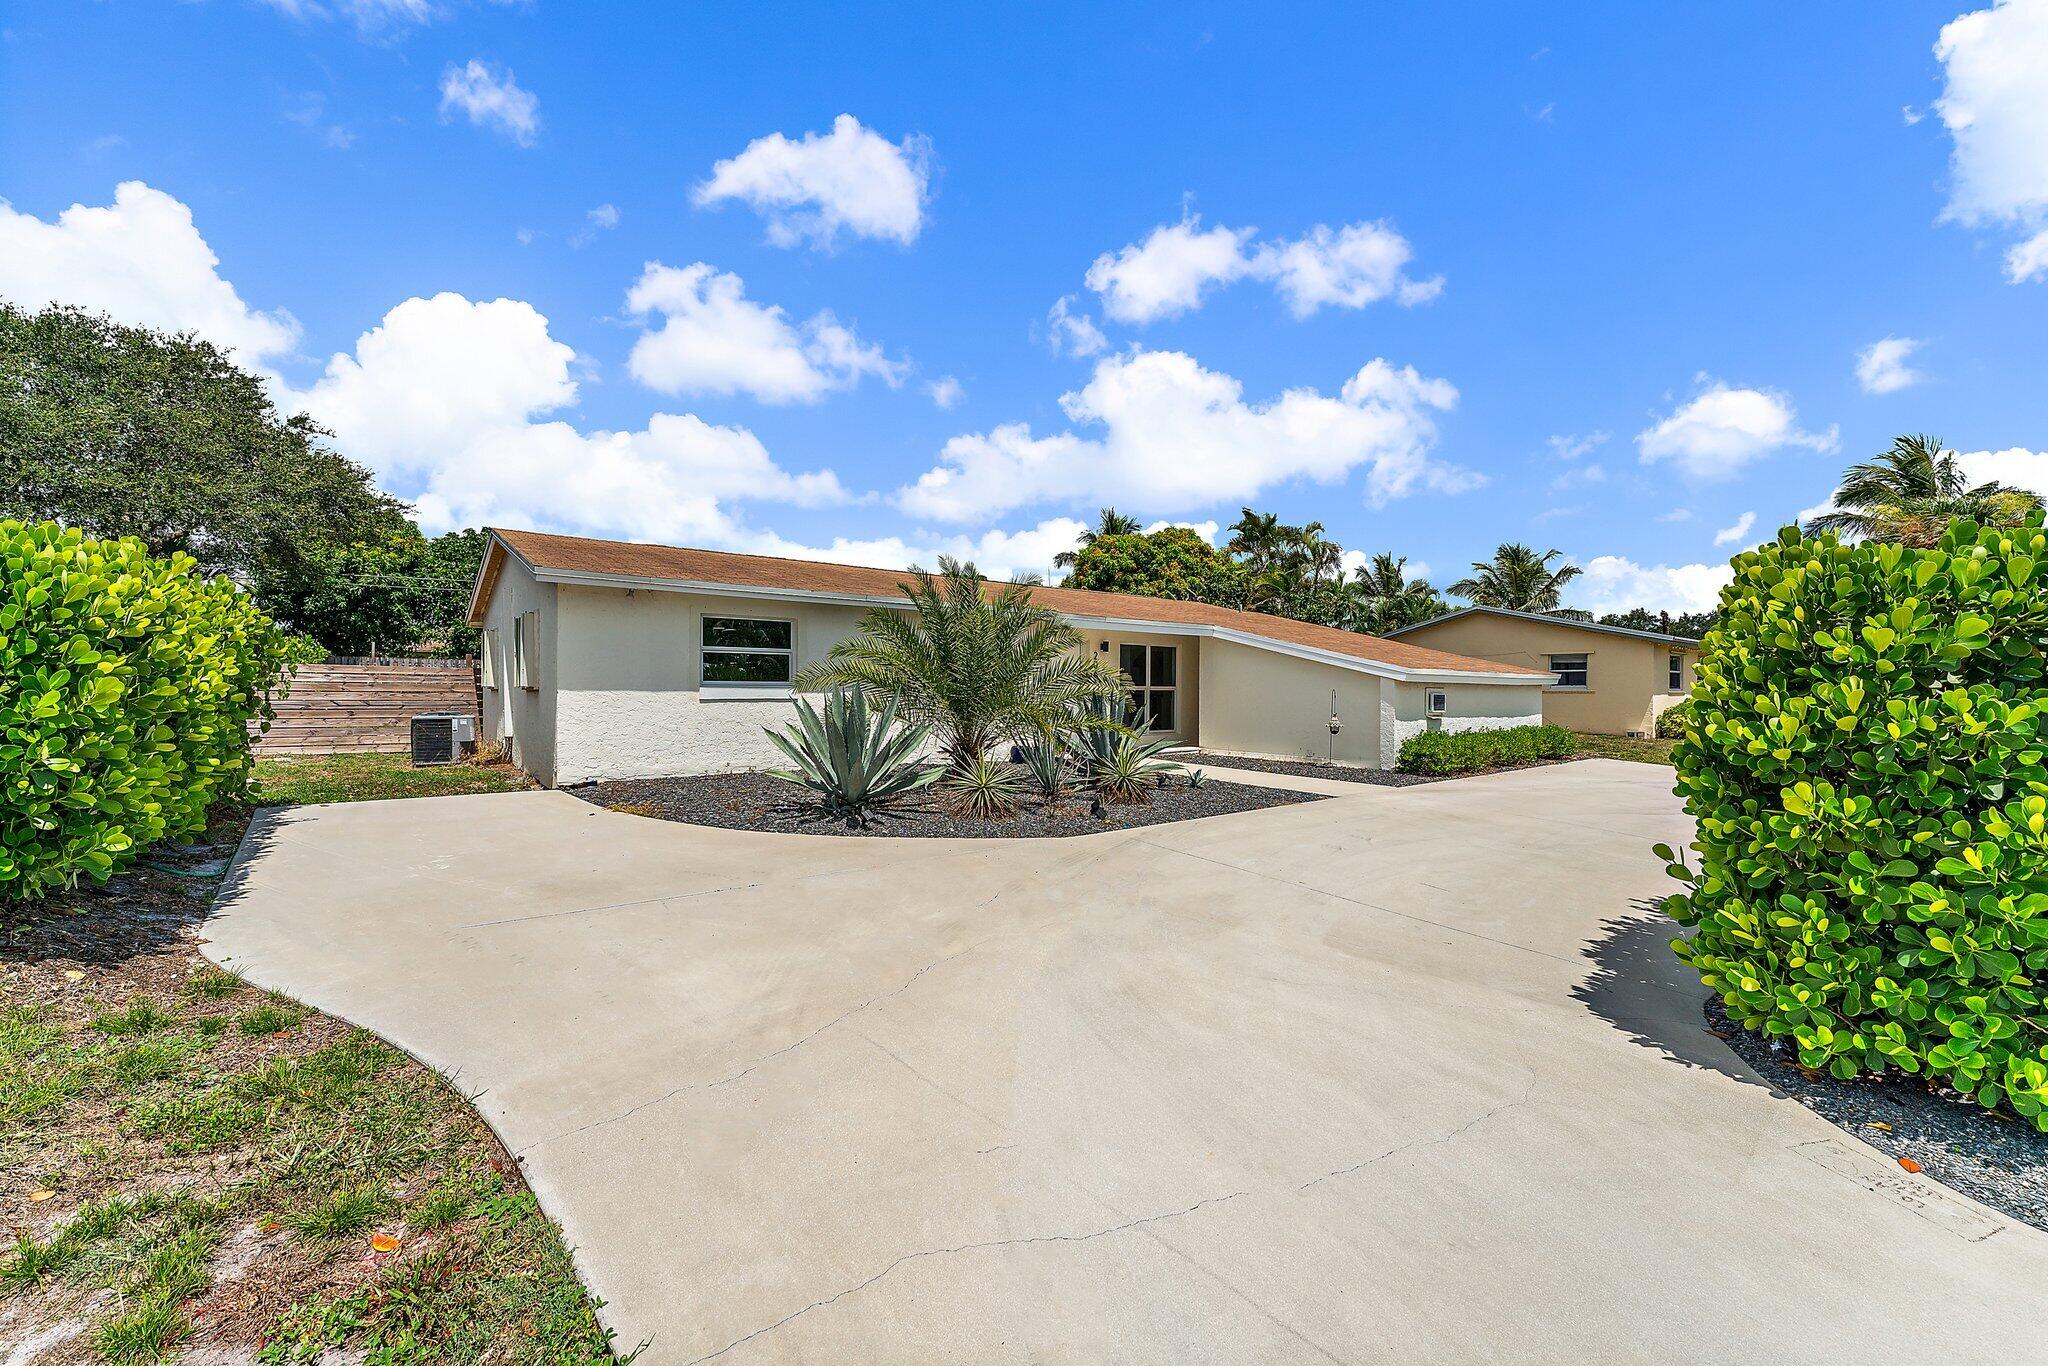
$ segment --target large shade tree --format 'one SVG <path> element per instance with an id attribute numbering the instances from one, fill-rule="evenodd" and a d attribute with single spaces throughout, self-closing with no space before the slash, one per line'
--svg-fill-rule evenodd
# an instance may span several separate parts
<path id="1" fill-rule="evenodd" d="M 1582 571 L 1568 562 L 1553 569 L 1551 565 L 1563 552 L 1553 549 L 1539 553 L 1524 544 L 1510 543 L 1499 546 L 1491 560 L 1472 563 L 1473 574 L 1450 585 L 1448 592 L 1480 605 L 1520 611 L 1543 612 L 1559 607 L 1561 589 Z"/>
<path id="2" fill-rule="evenodd" d="M 221 349 L 194 336 L 125 326 L 79 309 L 55 306 L 34 314 L 0 304 L 0 516 L 61 523 L 94 538 L 139 537 L 153 554 L 190 553 L 207 572 L 226 572 L 244 581 L 290 561 L 306 546 L 378 539 L 402 519 L 403 504 L 375 490 L 369 471 L 328 446 L 328 433 L 304 416 L 280 417 L 259 377 L 235 365 Z"/>
<path id="3" fill-rule="evenodd" d="M 1832 509 L 1808 521 L 1808 533 L 1831 531 L 1859 538 L 1927 548 L 1937 543 L 1952 521 L 1966 520 L 1989 526 L 2018 526 L 2043 505 L 2035 494 L 1993 481 L 1970 484 L 1957 458 L 1936 436 L 1918 434 L 1896 437 L 1888 450 L 1846 469 L 1832 500 Z"/>

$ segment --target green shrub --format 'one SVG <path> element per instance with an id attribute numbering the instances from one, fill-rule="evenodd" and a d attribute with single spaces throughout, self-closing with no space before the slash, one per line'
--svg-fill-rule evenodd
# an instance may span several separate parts
<path id="1" fill-rule="evenodd" d="M 1654 729 L 1655 737 L 1659 739 L 1675 739 L 1682 735 L 1684 728 L 1697 713 L 1695 698 L 1688 698 L 1667 708 L 1657 716 Z"/>
<path id="2" fill-rule="evenodd" d="M 2042 718 L 2048 597 L 2037 570 L 2048 552 L 2038 513 L 2029 527 L 1989 531 L 1959 520 L 1931 550 L 1781 533 L 1778 541 L 1740 555 L 1700 662 L 1694 722 L 1673 749 L 1679 791 L 1697 824 L 1698 868 L 1671 865 L 1690 890 L 1667 900 L 1666 910 L 1695 933 L 1674 945 L 1742 1025 L 1794 1043 L 1801 1063 L 1846 1078 L 1891 1067 L 1944 1080 L 1988 1106 L 2003 1104 L 2048 1129 L 2048 1026 L 2037 981 L 2048 962 L 2048 784 Z"/>
<path id="3" fill-rule="evenodd" d="M 0 521 L 0 899 L 25 899 L 74 883 L 81 873 L 101 880 L 154 841 L 203 830 L 209 805 L 244 792 L 252 765 L 247 724 L 270 715 L 266 692 L 279 681 L 283 666 L 280 631 L 226 578 L 203 580 L 190 556 L 150 557 L 139 540 L 93 541 L 55 525 Z"/>
<path id="4" fill-rule="evenodd" d="M 1574 753 L 1575 743 L 1570 731 L 1560 726 L 1543 725 L 1460 732 L 1426 731 L 1406 739 L 1399 752 L 1396 766 L 1400 771 L 1433 776 L 1454 775 L 1566 757 Z"/>

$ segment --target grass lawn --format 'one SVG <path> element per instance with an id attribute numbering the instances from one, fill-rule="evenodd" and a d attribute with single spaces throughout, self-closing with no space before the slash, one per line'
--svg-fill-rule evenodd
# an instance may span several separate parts
<path id="1" fill-rule="evenodd" d="M 83 886 L 25 909 L 0 907 L 0 1340 L 40 1363 L 158 1361 L 192 1349 L 208 1360 L 286 1362 L 320 1357 L 388 1363 L 609 1362 L 613 1355 L 560 1236 L 476 1111 L 444 1079 L 368 1033 L 245 983 L 196 951 L 212 895 L 247 818 L 234 812 L 188 843 L 161 845 L 103 887 Z M 323 801 L 523 787 L 510 770 L 456 767 L 411 771 L 400 755 L 264 762 L 262 801 Z"/>
<path id="2" fill-rule="evenodd" d="M 1667 765 L 1671 763 L 1671 751 L 1675 741 L 1670 739 L 1648 739 L 1588 733 L 1574 733 L 1577 744 L 1577 754 L 1583 757 L 1597 757 Z"/>
<path id="3" fill-rule="evenodd" d="M 462 763 L 414 769 L 405 754 L 343 754 L 320 756 L 259 759 L 255 767 L 256 799 L 260 805 L 292 805 L 521 790 L 533 786 L 530 779 L 508 764 Z"/>

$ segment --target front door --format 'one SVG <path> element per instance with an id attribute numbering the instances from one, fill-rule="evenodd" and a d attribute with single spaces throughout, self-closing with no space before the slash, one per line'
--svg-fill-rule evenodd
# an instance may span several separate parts
<path id="1" fill-rule="evenodd" d="M 1177 647 L 1171 646 L 1124 643 L 1119 646 L 1119 666 L 1131 683 L 1126 703 L 1125 722 L 1135 730 L 1168 733 L 1177 732 Z"/>

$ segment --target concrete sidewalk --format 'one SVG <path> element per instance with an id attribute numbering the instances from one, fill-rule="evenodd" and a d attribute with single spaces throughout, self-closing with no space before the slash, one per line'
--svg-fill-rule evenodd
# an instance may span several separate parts
<path id="1" fill-rule="evenodd" d="M 545 792 L 298 809 L 258 829 L 209 929 L 219 962 L 382 1033 L 458 1078 L 524 1162 L 545 1207 L 561 1220 L 623 1346 L 649 1340 L 648 1360 L 2017 1361 L 2037 1356 L 2048 1238 L 1913 1176 L 1767 1088 L 1702 1027 L 1700 988 L 1670 956 L 1649 902 L 1668 888 L 1649 843 L 1686 836 L 1666 768 L 1587 761 L 1401 790 L 1348 784 L 1334 800 L 1076 839 L 941 841 L 759 835 L 641 820 Z"/>

